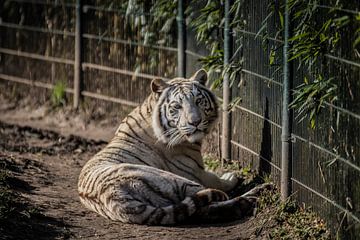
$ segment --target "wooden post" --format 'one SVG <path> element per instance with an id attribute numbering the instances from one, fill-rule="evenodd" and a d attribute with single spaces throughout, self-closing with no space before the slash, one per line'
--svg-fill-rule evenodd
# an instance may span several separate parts
<path id="1" fill-rule="evenodd" d="M 73 106 L 76 110 L 79 107 L 81 94 L 82 69 L 82 40 L 81 18 L 82 12 L 82 4 L 81 0 L 77 0 L 76 3 L 76 16 L 75 37 L 75 53 L 74 74 L 74 87 L 73 102 Z"/>

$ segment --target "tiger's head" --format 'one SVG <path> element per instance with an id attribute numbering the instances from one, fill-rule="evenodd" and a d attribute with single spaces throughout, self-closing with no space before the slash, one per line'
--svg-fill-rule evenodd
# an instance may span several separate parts
<path id="1" fill-rule="evenodd" d="M 186 141 L 191 143 L 200 142 L 206 134 L 210 131 L 218 116 L 218 105 L 214 95 L 205 85 L 207 78 L 207 72 L 201 69 L 195 73 L 190 79 L 176 78 L 166 82 L 160 79 L 154 79 L 151 84 L 152 93 L 156 95 L 158 99 L 153 112 L 152 119 L 153 129 L 156 137 L 161 141 L 170 147 Z"/>

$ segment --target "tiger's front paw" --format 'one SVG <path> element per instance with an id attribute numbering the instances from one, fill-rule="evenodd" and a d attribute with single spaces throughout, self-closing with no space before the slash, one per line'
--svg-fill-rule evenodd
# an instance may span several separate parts
<path id="1" fill-rule="evenodd" d="M 221 180 L 222 180 L 225 186 L 224 190 L 227 191 L 231 190 L 232 189 L 236 186 L 238 182 L 238 178 L 234 172 L 230 172 L 226 173 L 221 176 Z"/>

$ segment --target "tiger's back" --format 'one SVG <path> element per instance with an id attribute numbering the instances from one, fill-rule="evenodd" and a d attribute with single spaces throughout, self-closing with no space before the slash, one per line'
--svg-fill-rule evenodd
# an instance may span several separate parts
<path id="1" fill-rule="evenodd" d="M 221 220 L 229 218 L 239 218 L 251 212 L 253 207 L 253 202 L 245 198 L 238 198 L 229 200 L 225 192 L 236 186 L 237 180 L 234 174 L 226 174 L 221 178 L 210 172 L 204 170 L 201 152 L 201 140 L 211 129 L 218 116 L 217 105 L 214 95 L 204 86 L 207 76 L 206 71 L 200 70 L 191 79 L 175 79 L 168 82 L 156 79 L 151 83 L 152 92 L 142 105 L 133 110 L 121 123 L 114 137 L 107 146 L 86 163 L 81 172 L 78 185 L 80 200 L 87 207 L 105 217 L 122 222 L 144 224 L 172 224 L 186 221 L 192 218 Z M 231 209 L 233 217 L 224 216 L 224 209 Z"/>

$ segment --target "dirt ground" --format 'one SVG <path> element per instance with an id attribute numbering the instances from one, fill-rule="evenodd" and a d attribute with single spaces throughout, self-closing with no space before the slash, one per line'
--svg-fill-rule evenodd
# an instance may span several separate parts
<path id="1" fill-rule="evenodd" d="M 10 106 L 2 104 L 0 120 L 0 166 L 9 171 L 11 178 L 11 186 L 21 197 L 21 204 L 28 205 L 26 210 L 20 212 L 24 217 L 17 217 L 4 223 L 0 227 L 0 239 L 137 239 L 256 239 L 265 233 L 259 234 L 258 223 L 259 219 L 254 217 L 233 223 L 210 225 L 192 225 L 168 227 L 130 225 L 110 221 L 84 208 L 79 201 L 77 191 L 77 180 L 81 169 L 87 160 L 104 146 L 114 131 L 114 127 L 103 128 L 102 132 L 97 131 L 95 139 L 91 134 L 86 135 L 84 132 L 90 131 L 97 126 L 79 124 L 71 126 L 63 123 L 63 127 L 42 117 L 36 117 L 42 110 L 34 111 L 12 111 Z M 81 137 L 72 135 L 72 133 L 79 133 Z"/>

